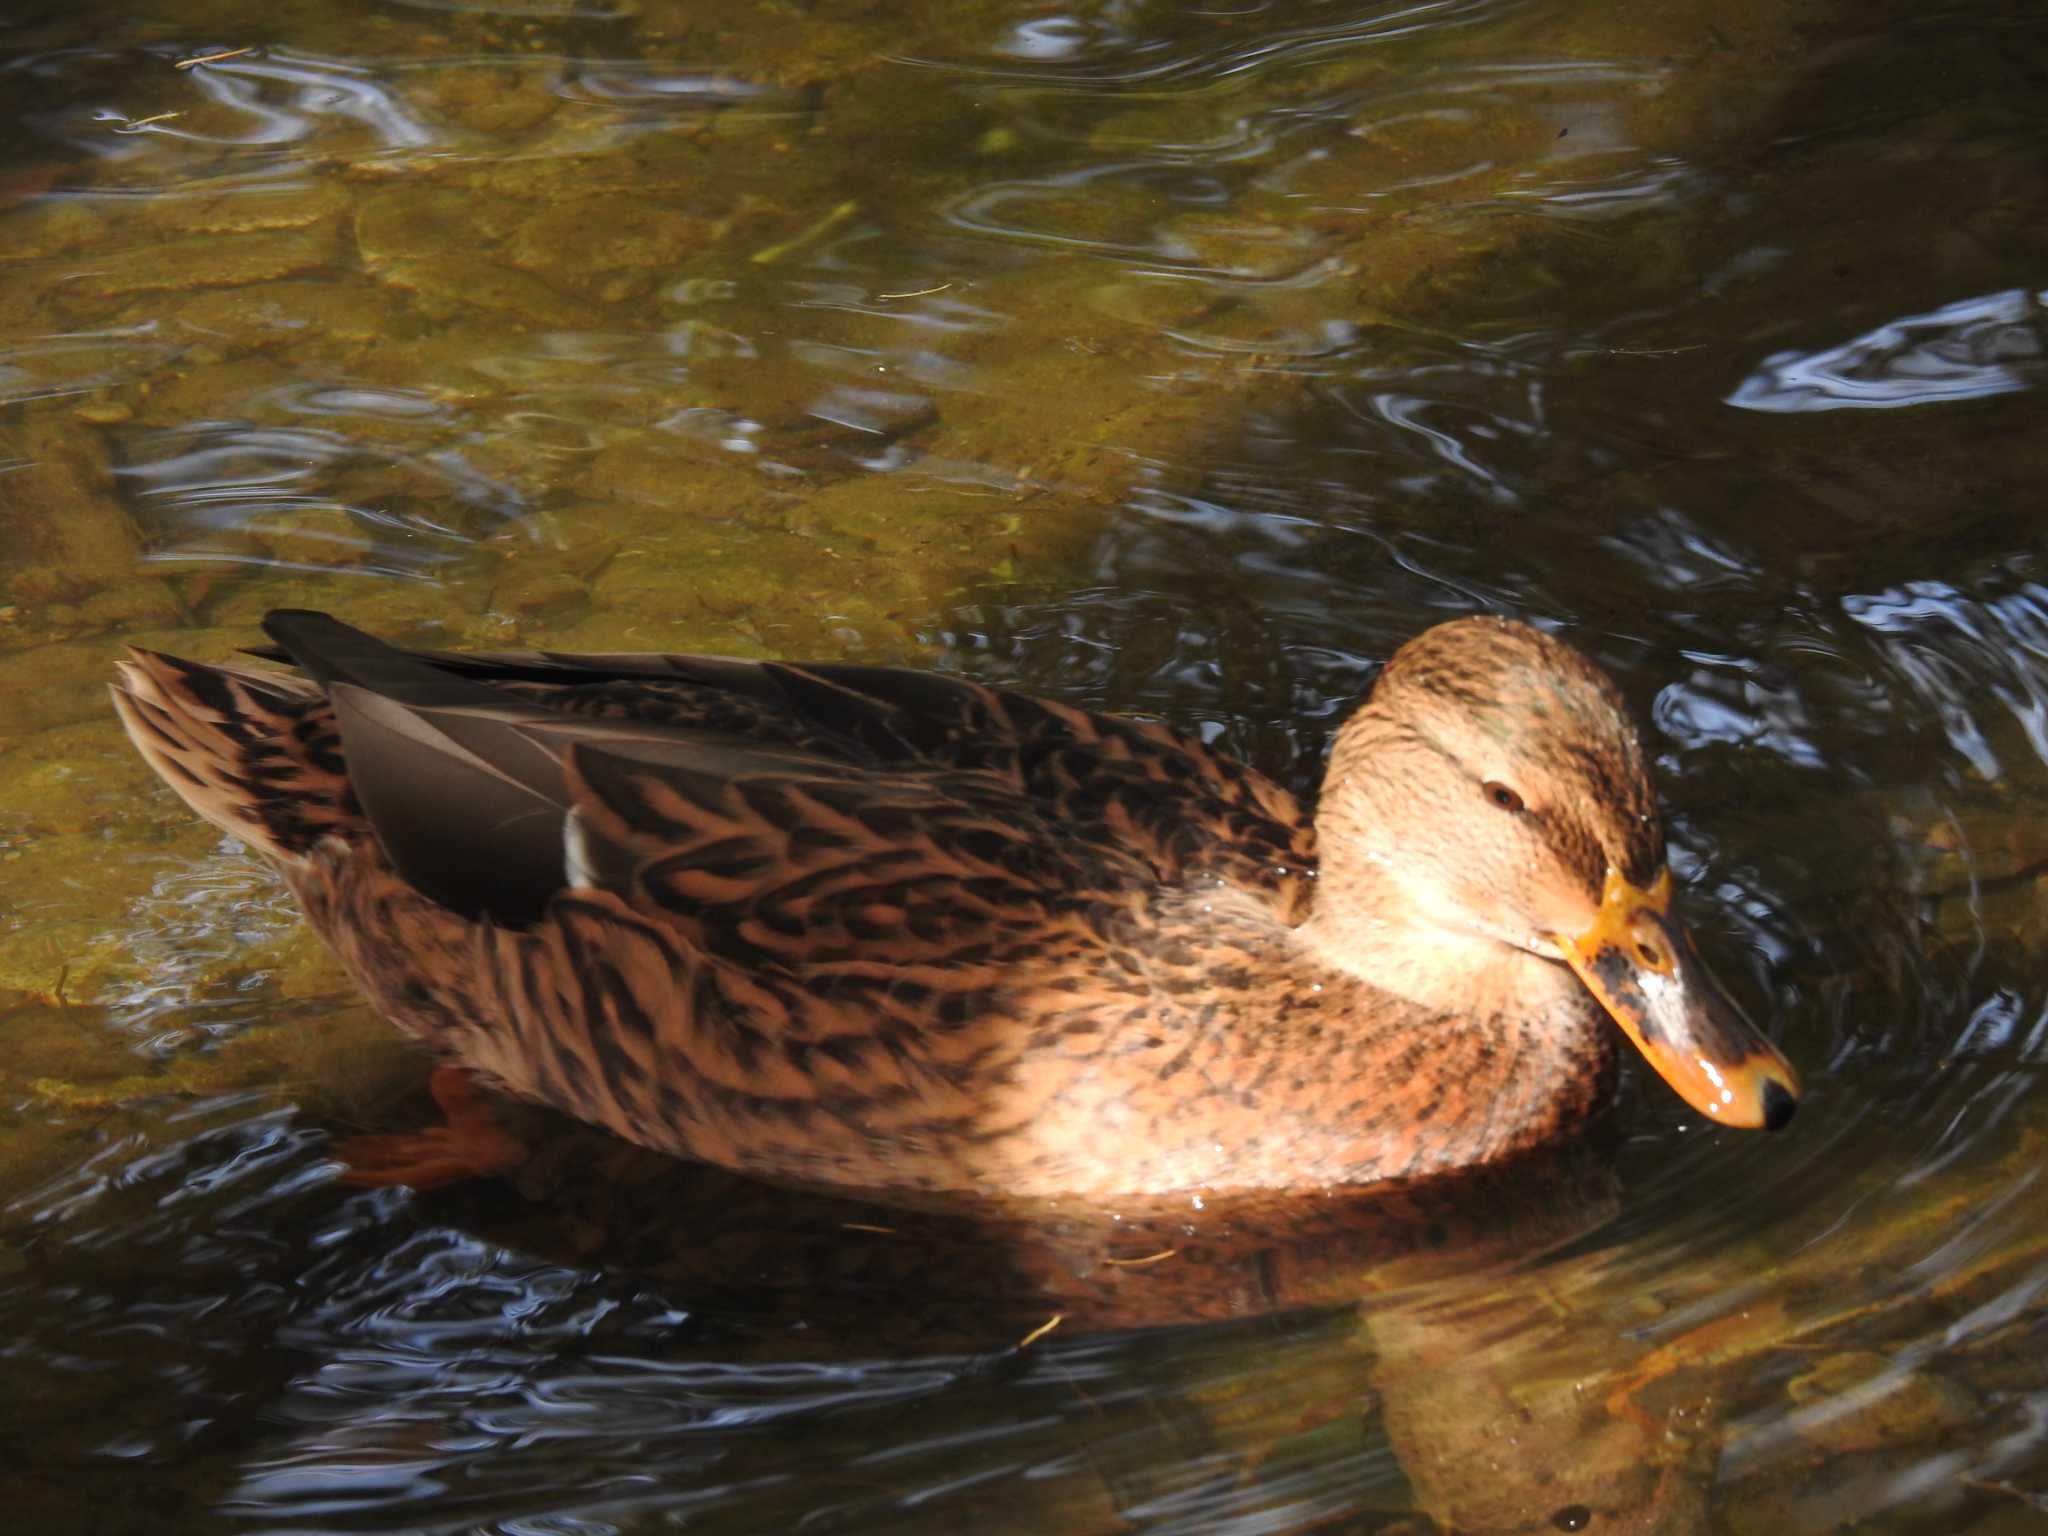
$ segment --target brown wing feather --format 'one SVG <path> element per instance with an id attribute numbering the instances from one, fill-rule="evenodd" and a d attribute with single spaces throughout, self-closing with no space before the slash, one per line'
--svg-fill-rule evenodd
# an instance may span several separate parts
<path id="1" fill-rule="evenodd" d="M 360 824 L 330 707 L 314 684 L 291 675 L 193 663 L 171 656 L 131 648 L 110 691 L 116 710 L 139 752 L 201 817 L 280 861 L 298 858 L 319 838 Z"/>
<path id="2" fill-rule="evenodd" d="M 1315 865 L 1313 823 L 1295 796 L 1263 775 L 1161 724 L 1105 716 L 927 671 L 851 664 L 789 664 L 670 653 L 446 652 L 403 652 L 409 659 L 569 714 L 632 720 L 806 750 L 844 762 L 980 769 L 1005 774 L 1086 841 L 1130 844 L 1171 880 L 1206 873 L 1266 896 L 1285 922 L 1299 922 L 1309 908 Z M 273 647 L 255 653 L 282 658 Z"/>
<path id="3" fill-rule="evenodd" d="M 1265 898 L 1283 923 L 1302 921 L 1310 904 L 1315 865 L 1313 822 L 1297 798 L 1267 777 L 1163 725 L 1106 716 L 957 679 L 884 668 L 779 665 L 763 664 L 744 690 L 668 680 L 603 681 L 557 687 L 523 678 L 507 690 L 571 713 L 665 722 L 733 738 L 791 747 L 833 761 L 878 767 L 969 770 L 1002 779 L 1064 838 L 1143 857 L 1161 880 L 1184 881 L 1204 874 Z M 611 658 L 515 657 L 516 669 L 529 672 L 542 661 L 559 662 L 568 674 Z M 697 658 L 659 658 L 681 668 Z"/>
<path id="4" fill-rule="evenodd" d="M 1130 851 L 1073 837 L 1009 780 L 987 772 L 920 770 L 834 772 L 827 766 L 757 764 L 744 774 L 726 770 L 716 753 L 704 767 L 651 763 L 581 746 L 570 755 L 569 780 L 581 833 L 605 847 L 600 863 L 627 876 L 613 887 L 631 906 L 715 953 L 792 965 L 877 956 L 903 962 L 955 958 L 967 951 L 996 952 L 1062 911 L 1131 907 L 1157 879 L 1151 864 Z"/>

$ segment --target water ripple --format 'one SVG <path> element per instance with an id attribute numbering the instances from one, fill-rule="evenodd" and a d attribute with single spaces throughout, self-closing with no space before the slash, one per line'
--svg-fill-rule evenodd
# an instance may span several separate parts
<path id="1" fill-rule="evenodd" d="M 424 580 L 465 557 L 480 538 L 507 525 L 531 528 L 529 506 L 517 487 L 478 470 L 455 448 L 412 449 L 381 440 L 368 429 L 210 422 L 135 436 L 119 476 L 132 485 L 157 542 L 148 558 L 155 563 L 249 565 Z M 413 393 L 310 384 L 277 391 L 268 402 L 297 416 L 411 424 L 446 417 L 443 406 Z M 351 476 L 372 467 L 383 498 L 376 503 L 354 501 L 346 494 Z"/>
<path id="2" fill-rule="evenodd" d="M 1810 352 L 1786 351 L 1770 354 L 1727 398 L 1726 403 L 1748 410 L 1775 413 L 1882 410 L 1992 397 L 2034 388 L 2041 380 L 2048 337 L 2043 308 L 2048 292 L 2013 288 L 1949 304 L 1936 310 L 1890 322 L 1838 346 Z"/>

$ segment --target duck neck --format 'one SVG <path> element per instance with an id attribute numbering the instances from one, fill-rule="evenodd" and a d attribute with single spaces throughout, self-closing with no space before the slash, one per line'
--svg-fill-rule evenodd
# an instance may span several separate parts
<path id="1" fill-rule="evenodd" d="M 1427 871 L 1457 859 L 1458 852 L 1432 843 L 1433 818 L 1401 794 L 1400 742 L 1391 753 L 1376 741 L 1370 706 L 1331 762 L 1316 820 L 1319 872 L 1312 911 L 1296 931 L 1301 942 L 1320 962 L 1425 1008 L 1465 1018 L 1544 1015 L 1560 1018 L 1594 1017 L 1599 1010 L 1566 965 L 1526 950 L 1472 924 L 1431 880 Z"/>
<path id="2" fill-rule="evenodd" d="M 1434 1012 L 1470 1018 L 1550 1012 L 1553 1007 L 1587 1013 L 1577 1004 L 1591 1001 L 1567 967 L 1484 935 L 1450 928 L 1410 915 L 1409 897 L 1392 877 L 1319 888 L 1317 904 L 1296 932 L 1303 945 L 1323 963 Z"/>

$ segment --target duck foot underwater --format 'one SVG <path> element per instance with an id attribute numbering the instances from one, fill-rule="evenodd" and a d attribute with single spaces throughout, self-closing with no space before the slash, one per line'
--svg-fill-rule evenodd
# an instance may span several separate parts
<path id="1" fill-rule="evenodd" d="M 334 1141 L 331 1152 L 343 1165 L 342 1182 L 361 1187 L 405 1186 L 423 1192 L 447 1187 L 470 1179 L 510 1174 L 528 1160 L 528 1145 L 507 1127 L 469 1070 L 445 1063 L 433 1069 L 428 1088 L 443 1117 L 442 1125 L 413 1132 L 353 1136 Z"/>
<path id="2" fill-rule="evenodd" d="M 112 699 L 138 750 L 192 809 L 276 862 L 313 923 L 385 1018 L 485 1079 L 655 1149 L 776 1181 L 877 1191 L 1104 1197 L 1362 1185 L 1493 1163 L 1571 1133 L 1608 1094 L 1620 1031 L 1700 1114 L 1732 1126 L 1782 1126 L 1799 1096 L 1795 1071 L 1709 976 L 1675 910 L 1661 821 L 1639 737 L 1610 678 L 1576 650 L 1530 626 L 1491 617 L 1442 623 L 1403 646 L 1337 736 L 1315 810 L 1268 777 L 1168 728 L 907 669 L 660 655 L 401 651 L 324 614 L 280 609 L 264 625 L 290 671 L 131 651 Z M 472 1122 L 380 1165 L 390 1180 L 439 1177 L 513 1156 Z"/>

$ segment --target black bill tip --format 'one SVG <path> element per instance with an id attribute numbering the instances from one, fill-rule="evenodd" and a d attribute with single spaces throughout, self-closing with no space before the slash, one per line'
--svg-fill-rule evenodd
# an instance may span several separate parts
<path id="1" fill-rule="evenodd" d="M 1792 1120 L 1797 1107 L 1797 1099 L 1782 1084 L 1766 1078 L 1762 1086 L 1761 1099 L 1764 1129 L 1774 1131 L 1779 1130 Z"/>

